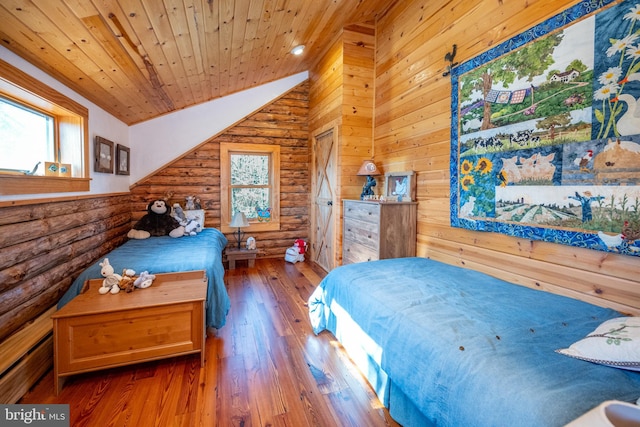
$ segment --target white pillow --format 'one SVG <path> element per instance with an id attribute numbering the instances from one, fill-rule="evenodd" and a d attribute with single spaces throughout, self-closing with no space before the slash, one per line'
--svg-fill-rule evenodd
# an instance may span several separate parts
<path id="1" fill-rule="evenodd" d="M 558 353 L 579 359 L 608 366 L 635 371 L 640 371 L 640 317 L 621 317 L 605 321 L 589 335 L 573 344 L 569 348 L 556 350 Z"/>
<path id="2" fill-rule="evenodd" d="M 197 221 L 200 227 L 200 229 L 204 228 L 205 212 L 202 208 L 198 210 L 184 210 L 185 215 L 188 221 L 193 219 Z"/>

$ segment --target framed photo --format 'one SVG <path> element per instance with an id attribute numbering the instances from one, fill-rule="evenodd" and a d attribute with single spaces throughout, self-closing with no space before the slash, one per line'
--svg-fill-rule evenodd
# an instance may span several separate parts
<path id="1" fill-rule="evenodd" d="M 385 173 L 385 199 L 391 201 L 415 201 L 415 175 L 413 171 L 407 171 L 403 172 L 391 172 Z"/>
<path id="2" fill-rule="evenodd" d="M 121 175 L 130 175 L 130 151 L 129 147 L 124 146 L 120 144 L 117 144 L 116 151 L 116 174 Z"/>
<path id="3" fill-rule="evenodd" d="M 99 136 L 95 136 L 95 155 L 94 170 L 97 172 L 109 173 L 113 173 L 113 156 L 114 144 L 113 142 Z"/>

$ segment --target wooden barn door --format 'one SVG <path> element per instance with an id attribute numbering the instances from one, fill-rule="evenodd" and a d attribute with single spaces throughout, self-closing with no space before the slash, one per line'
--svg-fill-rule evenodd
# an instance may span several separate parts
<path id="1" fill-rule="evenodd" d="M 315 262 L 327 271 L 331 271 L 334 267 L 335 260 L 334 247 L 335 232 L 334 227 L 334 220 L 336 200 L 335 195 L 337 177 L 336 144 L 334 137 L 334 130 L 330 129 L 313 137 L 314 179 L 312 185 L 312 208 L 313 212 L 312 233 L 312 257 Z"/>

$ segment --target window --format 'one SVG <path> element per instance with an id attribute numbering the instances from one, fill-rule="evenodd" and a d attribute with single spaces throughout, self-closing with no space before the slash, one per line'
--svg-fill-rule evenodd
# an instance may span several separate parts
<path id="1" fill-rule="evenodd" d="M 0 194 L 27 194 L 84 191 L 89 191 L 88 146 L 88 110 L 84 107 L 7 63 L 0 60 Z M 68 165 L 68 169 L 63 167 L 60 165 Z"/>
<path id="2" fill-rule="evenodd" d="M 237 231 L 228 226 L 235 212 L 243 212 L 251 225 L 242 231 L 256 231 L 279 230 L 279 146 L 259 144 L 243 144 L 221 143 L 221 230 L 225 232 Z"/>
<path id="3" fill-rule="evenodd" d="M 43 171 L 44 167 L 34 168 L 42 159 L 55 159 L 55 139 L 53 133 L 54 117 L 4 97 L 0 96 L 0 169 L 4 171 L 19 171 L 34 172 Z"/>

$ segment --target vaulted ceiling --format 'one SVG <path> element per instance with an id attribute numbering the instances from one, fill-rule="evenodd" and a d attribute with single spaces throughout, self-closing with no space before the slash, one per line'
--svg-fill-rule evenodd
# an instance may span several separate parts
<path id="1" fill-rule="evenodd" d="M 383 0 L 6 0 L 0 0 L 0 43 L 127 124 L 139 122 L 308 70 L 344 27 L 352 24 L 373 23 L 396 1 Z M 301 44 L 307 47 L 300 57 L 291 54 L 290 49 Z"/>

